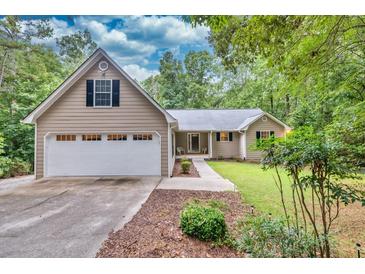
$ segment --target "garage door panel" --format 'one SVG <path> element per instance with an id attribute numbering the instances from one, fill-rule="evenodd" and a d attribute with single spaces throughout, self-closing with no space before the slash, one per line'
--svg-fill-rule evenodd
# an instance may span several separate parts
<path id="1" fill-rule="evenodd" d="M 91 176 L 114 175 L 161 175 L 161 155 L 160 138 L 157 134 L 153 134 L 153 140 L 145 141 L 134 141 L 132 135 L 128 135 L 128 141 L 107 141 L 105 135 L 102 136 L 102 141 L 81 141 L 81 136 L 77 136 L 77 141 L 56 141 L 55 135 L 51 135 L 46 138 L 46 176 Z"/>

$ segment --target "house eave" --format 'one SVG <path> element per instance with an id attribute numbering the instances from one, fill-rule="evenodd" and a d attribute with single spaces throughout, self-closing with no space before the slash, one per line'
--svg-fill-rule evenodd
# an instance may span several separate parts
<path id="1" fill-rule="evenodd" d="M 85 72 L 93 66 L 100 58 L 104 57 L 140 92 L 145 96 L 147 100 L 151 102 L 165 117 L 168 123 L 178 122 L 174 117 L 173 117 L 165 110 L 133 79 L 115 62 L 108 55 L 103 49 L 99 48 L 72 74 L 55 90 L 42 102 L 25 117 L 21 122 L 28 124 L 34 124 L 39 117 L 61 97 L 73 84 L 83 76 Z"/>

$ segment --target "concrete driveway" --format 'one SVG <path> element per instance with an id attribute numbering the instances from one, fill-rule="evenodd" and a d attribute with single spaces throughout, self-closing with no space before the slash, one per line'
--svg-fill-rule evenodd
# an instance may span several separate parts
<path id="1" fill-rule="evenodd" d="M 160 177 L 116 177 L 84 178 L 59 178 L 45 179 L 11 189 L 0 190 L 0 257 L 94 257 L 101 244 L 107 237 L 109 232 L 120 228 L 134 216 L 153 190 L 157 186 L 161 179 Z"/>

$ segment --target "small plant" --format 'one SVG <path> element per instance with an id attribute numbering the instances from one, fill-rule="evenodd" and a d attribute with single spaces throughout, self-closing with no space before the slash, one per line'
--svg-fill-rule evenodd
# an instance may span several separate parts
<path id="1" fill-rule="evenodd" d="M 188 160 L 186 161 L 182 161 L 181 164 L 182 172 L 185 174 L 189 173 L 190 167 L 191 166 L 191 162 Z"/>
<path id="2" fill-rule="evenodd" d="M 0 156 L 0 178 L 3 177 L 5 178 L 10 177 L 25 175 L 30 173 L 31 169 L 31 165 L 28 163 L 17 158 L 13 159 L 8 159 L 10 158 Z"/>
<path id="3" fill-rule="evenodd" d="M 189 160 L 188 158 L 184 156 L 185 157 L 183 157 L 179 160 L 182 162 L 190 161 Z"/>
<path id="4" fill-rule="evenodd" d="M 242 228 L 241 235 L 236 244 L 238 250 L 245 252 L 250 253 L 252 257 L 282 257 L 289 258 L 312 257 L 317 257 L 316 251 L 318 247 L 317 239 L 311 234 L 307 233 L 302 229 L 298 230 L 294 227 L 287 227 L 285 221 L 281 219 L 272 219 L 266 216 L 248 216 L 242 223 Z"/>
<path id="5" fill-rule="evenodd" d="M 182 229 L 183 233 L 197 238 L 204 241 L 213 241 L 217 242 L 222 241 L 225 239 L 227 232 L 227 227 L 225 222 L 224 215 L 222 211 L 216 208 L 210 206 L 195 202 L 191 202 L 186 205 L 181 213 L 180 218 L 180 225 Z"/>

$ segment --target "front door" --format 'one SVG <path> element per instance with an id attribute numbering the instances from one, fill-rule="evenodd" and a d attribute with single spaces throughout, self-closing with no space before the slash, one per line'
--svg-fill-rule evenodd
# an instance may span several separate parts
<path id="1" fill-rule="evenodd" d="M 188 141 L 188 152 L 197 153 L 201 152 L 200 151 L 200 134 L 198 133 L 188 133 L 187 137 Z"/>

